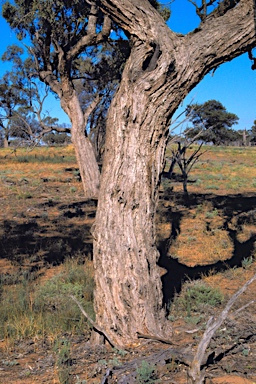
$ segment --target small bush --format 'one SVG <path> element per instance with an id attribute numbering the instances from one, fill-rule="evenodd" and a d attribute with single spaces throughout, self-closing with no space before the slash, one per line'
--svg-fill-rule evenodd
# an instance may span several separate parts
<path id="1" fill-rule="evenodd" d="M 180 311 L 184 313 L 184 311 L 189 318 L 192 313 L 198 313 L 202 311 L 202 307 L 207 306 L 215 307 L 221 305 L 224 299 L 224 297 L 220 291 L 216 288 L 212 288 L 203 282 L 198 281 L 196 282 L 190 282 L 185 285 L 183 290 L 181 294 L 175 298 L 172 306 L 175 307 L 175 312 Z"/>
<path id="2" fill-rule="evenodd" d="M 152 383 L 156 382 L 155 366 L 152 364 L 151 364 L 146 361 L 142 361 L 141 364 L 136 370 L 137 376 L 136 374 L 137 383 L 141 383 L 139 384 L 146 383 Z"/>

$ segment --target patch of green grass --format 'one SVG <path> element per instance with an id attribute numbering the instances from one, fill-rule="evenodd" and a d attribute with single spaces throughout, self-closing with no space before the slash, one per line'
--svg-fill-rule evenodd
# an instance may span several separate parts
<path id="1" fill-rule="evenodd" d="M 48 155 L 43 155 L 37 154 L 39 155 L 32 154 L 29 154 L 25 155 L 20 155 L 16 157 L 14 161 L 20 163 L 45 163 L 52 164 L 71 163 L 76 161 L 74 156 L 65 156 L 57 154 L 52 156 Z"/>
<path id="2" fill-rule="evenodd" d="M 197 314 L 202 312 L 202 308 L 206 306 L 217 307 L 223 303 L 224 299 L 223 295 L 217 288 L 213 288 L 209 286 L 205 283 L 201 281 L 196 281 L 194 282 L 189 282 L 185 284 L 182 291 L 180 295 L 175 298 L 171 306 L 171 313 L 174 309 L 175 312 L 184 313 L 187 317 L 191 317 L 193 314 Z"/>
<path id="3" fill-rule="evenodd" d="M 69 341 L 66 339 L 61 339 L 56 341 L 54 346 L 54 350 L 57 356 L 57 360 L 56 363 L 58 376 L 60 384 L 67 384 L 71 383 L 70 368 L 72 363 L 71 358 L 70 350 L 71 346 Z"/>
<path id="4" fill-rule="evenodd" d="M 1 286 L 0 329 L 0 338 L 21 339 L 37 336 L 42 338 L 46 335 L 59 335 L 65 333 L 83 333 L 89 326 L 85 318 L 78 307 L 68 295 L 73 294 L 80 302 L 86 311 L 93 317 L 93 295 L 94 283 L 92 273 L 92 267 L 86 264 L 80 264 L 74 260 L 67 260 L 64 265 L 62 272 L 48 280 L 43 284 L 39 285 L 30 280 L 30 274 L 24 276 L 20 283 L 11 287 Z"/>
<path id="5" fill-rule="evenodd" d="M 219 212 L 218 213 L 218 209 L 214 208 L 212 211 L 208 211 L 205 213 L 205 217 L 209 219 L 218 216 Z"/>
<path id="6" fill-rule="evenodd" d="M 205 186 L 205 189 L 208 190 L 219 190 L 219 186 L 214 184 L 209 184 Z"/>

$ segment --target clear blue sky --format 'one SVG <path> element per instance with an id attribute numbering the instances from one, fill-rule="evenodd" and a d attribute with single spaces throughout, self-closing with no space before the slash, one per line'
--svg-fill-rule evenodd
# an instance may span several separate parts
<path id="1" fill-rule="evenodd" d="M 215 99 L 221 102 L 229 112 L 236 113 L 239 118 L 239 123 L 233 128 L 240 129 L 250 129 L 256 117 L 256 71 L 251 71 L 251 63 L 246 54 L 230 62 L 224 64 L 217 69 L 213 76 L 207 75 L 196 88 L 193 89 L 183 102 L 183 106 L 180 107 L 179 112 L 183 110 L 190 101 L 201 103 L 211 99 Z M 199 24 L 199 20 L 195 13 L 193 5 L 186 0 L 175 0 L 170 6 L 172 11 L 172 15 L 168 24 L 173 31 L 185 34 L 192 30 Z M 4 19 L 0 15 L 0 29 L 1 33 L 0 50 L 0 57 L 8 46 L 17 42 L 14 32 L 11 31 Z M 69 123 L 69 119 L 62 110 L 58 101 L 52 97 L 46 104 L 46 109 L 52 117 L 58 117 L 61 123 Z M 0 62 L 0 77 L 8 69 L 8 65 Z M 161 0 L 163 4 L 170 4 L 170 0 Z"/>

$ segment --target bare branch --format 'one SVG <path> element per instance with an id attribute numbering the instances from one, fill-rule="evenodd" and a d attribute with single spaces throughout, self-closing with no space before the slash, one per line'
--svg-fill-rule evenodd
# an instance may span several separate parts
<path id="1" fill-rule="evenodd" d="M 196 10 L 196 14 L 198 15 L 202 22 L 206 19 L 207 13 L 207 7 L 208 7 L 215 4 L 216 2 L 216 0 L 210 0 L 207 2 L 206 0 L 202 0 L 201 6 L 198 6 L 196 2 L 197 1 L 189 0 L 188 1 L 195 6 Z"/>
<path id="2" fill-rule="evenodd" d="M 104 336 L 108 341 L 111 345 L 117 349 L 119 349 L 119 345 L 118 347 L 114 342 L 111 341 L 111 337 L 109 337 L 103 329 L 97 324 L 91 318 L 85 311 L 79 301 L 73 295 L 69 295 L 72 300 L 77 304 L 82 313 L 87 319 L 92 326 L 94 330 Z"/>
<path id="3" fill-rule="evenodd" d="M 96 5 L 91 5 L 91 9 L 90 14 L 88 18 L 88 22 L 87 33 L 89 35 L 94 35 L 96 32 L 97 14 L 98 12 L 98 7 L 94 6 Z"/>
<path id="4" fill-rule="evenodd" d="M 247 288 L 256 280 L 256 273 L 252 278 L 245 283 L 242 288 L 235 293 L 230 299 L 224 309 L 216 320 L 212 317 L 208 321 L 207 326 L 205 331 L 199 344 L 195 355 L 189 370 L 188 372 L 189 382 L 191 384 L 203 384 L 204 378 L 204 373 L 200 371 L 202 363 L 205 356 L 205 352 L 212 338 L 221 325 L 227 317 L 231 308 L 240 295 L 244 293 Z"/>
<path id="5" fill-rule="evenodd" d="M 98 105 L 102 99 L 102 96 L 99 94 L 97 94 L 95 98 L 87 108 L 84 113 L 84 120 L 87 121 L 92 112 L 93 112 Z"/>

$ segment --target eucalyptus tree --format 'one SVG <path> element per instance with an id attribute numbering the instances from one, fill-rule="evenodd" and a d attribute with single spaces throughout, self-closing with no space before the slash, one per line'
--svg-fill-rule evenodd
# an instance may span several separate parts
<path id="1" fill-rule="evenodd" d="M 139 333 L 171 338 L 170 322 L 166 321 L 161 286 L 160 272 L 157 263 L 159 256 L 155 243 L 156 236 L 154 223 L 160 178 L 164 163 L 164 155 L 169 133 L 169 124 L 174 113 L 184 98 L 202 79 L 205 75 L 223 63 L 231 60 L 256 46 L 255 27 L 255 1 L 249 0 L 215 2 L 215 9 L 208 14 L 208 9 L 202 9 L 195 4 L 201 15 L 201 22 L 195 30 L 185 35 L 181 35 L 170 30 L 159 13 L 145 0 L 100 0 L 100 6 L 126 33 L 130 40 L 131 52 L 124 69 L 121 82 L 113 99 L 107 115 L 105 153 L 94 233 L 95 299 L 96 322 L 118 346 L 135 342 Z"/>
<path id="2" fill-rule="evenodd" d="M 13 70 L 8 71 L 4 74 L 0 80 L 0 128 L 2 132 L 4 144 L 4 148 L 9 146 L 9 140 L 12 135 L 12 123 L 16 118 L 18 114 L 18 110 L 23 107 L 26 107 L 29 103 L 29 95 L 30 91 L 28 87 L 28 84 L 26 76 L 24 76 L 24 71 L 18 70 L 17 69 L 19 66 L 19 56 L 22 52 L 22 49 L 18 47 L 13 47 L 9 51 L 9 56 L 14 60 Z M 4 55 L 3 59 L 6 60 L 6 55 Z"/>
<path id="3" fill-rule="evenodd" d="M 43 135 L 54 130 L 60 132 L 70 132 L 70 128 L 58 125 L 58 118 L 50 117 L 43 112 L 44 107 L 44 103 L 49 94 L 49 87 L 43 84 L 38 80 L 33 61 L 30 56 L 23 58 L 24 50 L 20 47 L 14 45 L 9 47 L 2 57 L 2 61 L 12 63 L 12 67 L 3 76 L 0 80 L 0 108 L 2 119 L 2 130 L 6 137 L 5 141 L 7 146 L 9 138 L 18 138 L 22 140 L 24 144 L 37 144 L 41 139 Z"/>
<path id="4" fill-rule="evenodd" d="M 2 12 L 5 18 L 21 40 L 26 38 L 30 41 L 28 49 L 33 58 L 36 70 L 41 81 L 48 85 L 55 94 L 59 97 L 62 107 L 69 117 L 72 125 L 71 133 L 86 197 L 96 196 L 98 192 L 100 174 L 94 151 L 86 130 L 89 116 L 101 99 L 99 92 L 86 108 L 82 108 L 75 85 L 76 78 L 80 80 L 80 75 L 76 65 L 83 52 L 97 46 L 99 50 L 106 41 L 111 31 L 111 25 L 110 18 L 101 12 L 96 4 L 91 5 L 86 1 L 62 1 L 18 0 L 14 2 L 7 2 L 3 5 Z"/>
<path id="5" fill-rule="evenodd" d="M 238 122 L 239 118 L 235 113 L 228 112 L 221 102 L 214 100 L 209 100 L 202 104 L 192 104 L 187 107 L 186 114 L 188 118 L 193 124 L 193 128 L 189 128 L 187 132 L 187 137 L 192 138 L 196 136 L 199 139 L 207 143 L 212 143 L 215 145 L 223 145 L 232 142 L 235 137 L 234 131 L 231 127 Z"/>
<path id="6" fill-rule="evenodd" d="M 49 85 L 52 91 L 58 95 L 62 107 L 69 117 L 72 125 L 71 133 L 86 197 L 96 196 L 98 192 L 100 175 L 95 155 L 99 157 L 105 138 L 105 122 L 107 110 L 114 92 L 118 84 L 124 63 L 129 54 L 129 42 L 107 15 L 100 10 L 98 1 L 60 1 L 18 0 L 11 3 L 7 1 L 3 6 L 3 15 L 10 25 L 17 33 L 19 39 L 30 38 L 29 52 L 33 55 L 36 69 L 40 80 Z M 168 19 L 170 13 L 167 7 L 163 7 L 155 0 L 150 0 L 150 2 L 164 18 Z M 81 95 L 87 95 L 84 99 Z M 84 88 L 82 93 L 80 87 Z"/>
<path id="7" fill-rule="evenodd" d="M 256 120 L 254 120 L 253 126 L 251 128 L 249 132 L 250 136 L 249 135 L 250 142 L 254 144 L 255 146 L 256 140 Z"/>
<path id="8" fill-rule="evenodd" d="M 60 97 L 63 108 L 71 115 L 72 123 L 85 121 L 84 116 L 78 107 L 78 100 L 74 85 L 69 76 L 74 59 L 89 45 L 101 44 L 109 35 L 111 27 L 110 19 L 123 30 L 130 42 L 130 54 L 125 64 L 121 81 L 113 98 L 107 115 L 105 151 L 96 218 L 93 234 L 94 239 L 95 293 L 94 303 L 96 315 L 95 327 L 116 345 L 126 345 L 136 341 L 139 333 L 168 338 L 172 337 L 170 323 L 165 319 L 160 274 L 157 265 L 159 255 L 155 243 L 155 228 L 154 221 L 161 173 L 163 169 L 165 148 L 167 143 L 171 118 L 181 102 L 192 88 L 196 86 L 205 75 L 218 66 L 256 47 L 255 26 L 255 2 L 251 0 L 224 0 L 218 5 L 218 1 L 210 1 L 211 7 L 216 4 L 214 11 L 208 14 L 207 2 L 202 0 L 202 6 L 197 6 L 198 2 L 193 2 L 202 22 L 195 30 L 185 35 L 177 34 L 168 28 L 163 18 L 148 0 L 90 0 L 72 2 L 72 10 L 69 2 L 56 2 L 22 1 L 16 2 L 16 7 L 9 4 L 4 7 L 4 14 L 14 27 L 23 31 L 25 25 L 33 42 L 35 59 L 41 79 L 47 82 Z M 99 341 L 98 334 L 94 333 L 94 341 Z M 88 164 L 89 157 L 84 156 L 83 161 Z M 77 141 L 84 143 L 81 134 Z M 70 31 L 69 22 L 75 27 Z M 26 6 L 26 13 L 20 12 Z M 51 3 L 51 13 L 47 8 Z"/>

